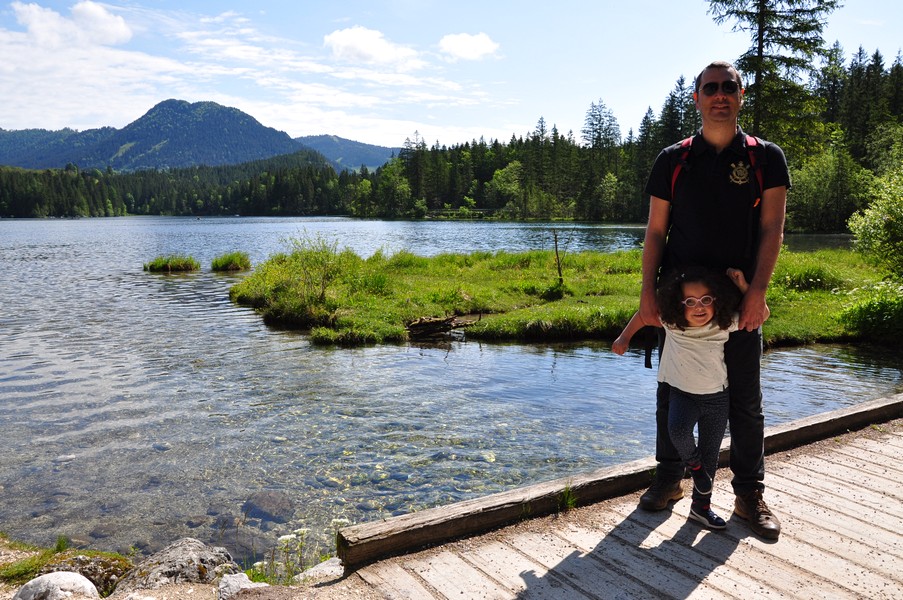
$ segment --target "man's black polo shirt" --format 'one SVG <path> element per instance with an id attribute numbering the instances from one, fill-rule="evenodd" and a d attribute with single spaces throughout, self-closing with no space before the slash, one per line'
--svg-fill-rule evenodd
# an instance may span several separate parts
<path id="1" fill-rule="evenodd" d="M 756 200 L 761 194 L 746 146 L 746 135 L 740 130 L 730 145 L 719 154 L 699 133 L 693 139 L 686 162 L 682 167 L 674 188 L 674 198 L 671 197 L 672 174 L 686 148 L 682 148 L 679 142 L 663 150 L 656 159 L 645 189 L 647 194 L 669 201 L 671 205 L 669 230 L 662 263 L 662 271 L 689 265 L 701 265 L 720 270 L 730 267 L 741 268 L 749 281 L 753 276 L 758 243 L 761 204 L 755 205 Z M 790 179 L 785 157 L 781 147 L 763 140 L 760 148 L 751 148 L 756 157 L 757 168 L 762 169 L 764 189 L 782 186 L 790 187 Z"/>

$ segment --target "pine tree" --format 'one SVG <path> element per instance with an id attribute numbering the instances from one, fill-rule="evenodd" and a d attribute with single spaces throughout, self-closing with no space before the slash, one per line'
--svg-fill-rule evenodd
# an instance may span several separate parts
<path id="1" fill-rule="evenodd" d="M 787 112 L 784 106 L 777 106 L 781 99 L 786 98 L 788 90 L 795 96 L 803 89 L 798 85 L 800 73 L 808 71 L 814 58 L 823 53 L 822 33 L 827 15 L 840 5 L 839 0 L 709 0 L 709 11 L 718 25 L 730 19 L 736 22 L 732 30 L 749 32 L 752 45 L 738 60 L 736 65 L 741 72 L 752 75 L 752 82 L 747 84 L 746 111 L 752 113 L 747 129 L 752 134 L 768 137 L 771 130 L 785 128 L 786 124 L 775 124 L 779 121 L 797 119 L 799 115 Z"/>

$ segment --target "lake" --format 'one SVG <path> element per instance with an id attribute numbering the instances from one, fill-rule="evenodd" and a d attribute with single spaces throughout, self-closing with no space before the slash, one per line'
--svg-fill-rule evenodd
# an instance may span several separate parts
<path id="1" fill-rule="evenodd" d="M 655 372 L 645 369 L 639 352 L 618 358 L 602 343 L 539 345 L 489 344 L 464 340 L 432 345 L 387 345 L 352 349 L 312 347 L 303 334 L 267 328 L 253 311 L 230 303 L 227 290 L 242 276 L 210 272 L 211 259 L 232 250 L 245 250 L 256 263 L 286 248 L 290 238 L 322 236 L 362 255 L 406 249 L 418 254 L 552 248 L 555 229 L 563 251 L 637 248 L 644 232 L 641 226 L 459 222 L 390 222 L 327 218 L 129 218 L 76 220 L 0 220 L 0 329 L 0 529 L 17 539 L 52 546 L 60 534 L 99 549 L 151 552 L 184 535 L 225 546 L 241 561 L 260 557 L 280 535 L 306 527 L 310 546 L 332 551 L 333 528 L 342 523 L 367 521 L 496 492 L 653 455 Z M 900 353 L 833 344 L 767 352 L 763 372 L 767 424 L 772 425 L 903 391 Z M 204 265 L 200 272 L 172 276 L 144 273 L 141 266 L 157 255 L 189 253 Z M 291 516 L 283 523 L 253 517 L 245 502 L 258 492 L 269 492 Z M 790 248 L 849 243 L 849 239 L 789 238 Z"/>

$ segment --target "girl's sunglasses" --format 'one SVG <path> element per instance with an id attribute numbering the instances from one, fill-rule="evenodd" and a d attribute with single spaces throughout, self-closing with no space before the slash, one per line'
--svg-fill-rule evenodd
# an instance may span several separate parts
<path id="1" fill-rule="evenodd" d="M 723 93 L 727 95 L 731 95 L 737 92 L 739 88 L 739 86 L 735 80 L 727 80 L 720 83 L 720 88 Z M 719 86 L 719 82 L 710 82 L 703 85 L 701 88 L 703 92 L 706 96 L 713 96 L 718 92 Z"/>
<path id="2" fill-rule="evenodd" d="M 693 297 L 689 297 L 684 300 L 680 303 L 689 308 L 693 308 L 699 305 L 706 307 L 710 305 L 715 301 L 715 297 L 709 295 L 705 295 L 699 298 Z"/>

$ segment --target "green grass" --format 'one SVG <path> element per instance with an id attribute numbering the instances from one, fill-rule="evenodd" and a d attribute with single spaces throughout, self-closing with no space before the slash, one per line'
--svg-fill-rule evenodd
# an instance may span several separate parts
<path id="1" fill-rule="evenodd" d="M 177 255 L 169 255 L 167 256 L 159 256 L 143 266 L 144 271 L 155 272 L 188 272 L 200 269 L 200 265 L 198 261 L 189 256 Z"/>
<path id="2" fill-rule="evenodd" d="M 238 271 L 251 269 L 251 262 L 248 253 L 236 251 L 214 258 L 211 265 L 211 269 L 218 272 L 225 271 Z"/>
<path id="3" fill-rule="evenodd" d="M 495 341 L 541 342 L 575 340 L 613 340 L 638 306 L 641 275 L 641 251 L 569 253 L 562 258 L 563 281 L 559 282 L 555 251 L 483 252 L 422 257 L 403 250 L 390 256 L 380 251 L 366 259 L 321 240 L 296 241 L 291 252 L 274 255 L 229 291 L 233 301 L 256 308 L 271 325 L 309 330 L 314 344 L 354 345 L 402 342 L 407 339 L 406 324 L 421 317 L 479 315 L 467 329 L 468 338 Z M 805 344 L 817 341 L 843 341 L 861 338 L 861 333 L 841 316 L 866 296 L 865 290 L 882 280 L 880 274 L 857 254 L 847 250 L 826 250 L 810 253 L 782 252 L 768 296 L 772 317 L 763 327 L 767 345 Z"/>
<path id="4" fill-rule="evenodd" d="M 869 264 L 857 253 L 847 250 L 822 250 L 814 252 L 800 253 L 782 252 L 767 297 L 772 316 L 763 327 L 763 333 L 767 346 L 797 345 L 818 342 L 839 342 L 863 339 L 860 331 L 843 322 L 843 314 L 868 297 L 867 288 L 881 281 L 881 273 Z"/>

